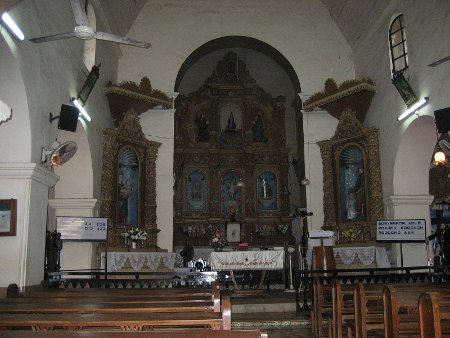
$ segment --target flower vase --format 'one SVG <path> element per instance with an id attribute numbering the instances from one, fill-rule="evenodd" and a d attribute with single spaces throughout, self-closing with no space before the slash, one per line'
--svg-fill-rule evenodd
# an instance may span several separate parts
<path id="1" fill-rule="evenodd" d="M 221 247 L 215 246 L 217 247 L 213 247 L 213 250 L 216 252 L 221 252 L 222 251 L 222 247 Z"/>
<path id="2" fill-rule="evenodd" d="M 131 243 L 131 247 L 134 251 L 136 249 L 137 245 L 138 244 L 134 241 L 132 241 Z"/>

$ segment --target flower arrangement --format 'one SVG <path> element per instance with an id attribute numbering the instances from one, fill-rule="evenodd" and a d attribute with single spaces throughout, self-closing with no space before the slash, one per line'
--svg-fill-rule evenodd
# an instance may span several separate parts
<path id="1" fill-rule="evenodd" d="M 289 228 L 289 225 L 287 224 L 278 224 L 277 227 L 277 229 L 281 234 L 286 235 Z"/>
<path id="2" fill-rule="evenodd" d="M 226 245 L 226 241 L 225 241 L 219 228 L 217 228 L 211 240 L 211 246 L 214 250 L 215 251 L 219 251 Z"/>
<path id="3" fill-rule="evenodd" d="M 351 243 L 357 240 L 357 234 L 354 229 L 347 229 L 349 230 L 342 231 L 340 236 L 343 241 L 346 242 Z"/>
<path id="4" fill-rule="evenodd" d="M 128 229 L 127 229 L 123 235 L 126 241 L 128 239 L 132 242 L 136 242 L 140 240 L 143 241 L 147 239 L 147 233 L 143 229 L 136 227 L 132 227 Z"/>
<path id="5" fill-rule="evenodd" d="M 266 224 L 256 224 L 255 229 L 255 233 L 261 236 L 267 236 L 269 235 L 271 230 L 270 225 Z"/>

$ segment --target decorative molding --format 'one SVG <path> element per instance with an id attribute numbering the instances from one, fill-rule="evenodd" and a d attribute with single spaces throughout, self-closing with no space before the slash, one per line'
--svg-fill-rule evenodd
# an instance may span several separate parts
<path id="1" fill-rule="evenodd" d="M 59 176 L 42 166 L 35 163 L 15 162 L 9 163 L 0 163 L 0 179 L 6 178 L 7 179 L 31 179 L 37 182 L 52 188 L 59 180 Z"/>
<path id="2" fill-rule="evenodd" d="M 312 95 L 304 104 L 303 109 L 306 111 L 311 111 L 315 108 L 319 107 L 329 112 L 335 118 L 339 119 L 342 113 L 346 108 L 356 112 L 356 116 L 361 123 L 364 119 L 370 106 L 372 98 L 376 91 L 373 81 L 364 79 L 360 81 L 356 80 L 352 80 L 344 82 L 338 87 L 333 79 L 328 79 L 325 83 L 325 87 L 324 91 Z"/>
<path id="3" fill-rule="evenodd" d="M 395 206 L 393 207 L 404 205 L 421 205 L 430 206 L 433 201 L 434 197 L 433 195 L 392 195 L 385 200 L 385 203 L 390 206 Z"/>
<path id="4" fill-rule="evenodd" d="M 169 109 L 173 108 L 174 97 L 170 97 L 161 91 L 156 89 L 152 89 L 150 81 L 147 77 L 143 77 L 139 85 L 131 81 L 125 81 L 118 84 L 112 84 L 110 81 L 105 88 L 105 93 L 107 96 L 111 113 L 116 125 L 120 122 L 128 111 L 128 110 L 133 109 L 138 115 L 150 109 L 161 106 L 165 109 Z"/>
<path id="5" fill-rule="evenodd" d="M 80 198 L 57 198 L 55 199 L 49 199 L 49 206 L 54 209 L 67 209 L 84 210 L 90 210 L 92 215 L 94 212 L 98 207 L 98 199 Z"/>

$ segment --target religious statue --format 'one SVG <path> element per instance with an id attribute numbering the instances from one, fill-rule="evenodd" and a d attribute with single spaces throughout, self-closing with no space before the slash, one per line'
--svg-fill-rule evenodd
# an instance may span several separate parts
<path id="1" fill-rule="evenodd" d="M 252 130 L 253 134 L 253 141 L 258 142 L 267 142 L 267 138 L 264 135 L 264 125 L 260 115 L 258 114 L 253 122 Z"/>
<path id="2" fill-rule="evenodd" d="M 356 202 L 355 193 L 354 191 L 350 191 L 348 194 L 346 206 L 347 214 L 347 220 L 355 220 L 356 218 Z"/>
<path id="3" fill-rule="evenodd" d="M 271 188 L 269 183 L 267 179 L 266 178 L 262 178 L 262 198 L 265 199 L 271 199 L 272 197 L 272 188 Z"/>
<path id="4" fill-rule="evenodd" d="M 119 219 L 123 224 L 127 224 L 128 222 L 128 211 L 129 197 L 132 190 L 130 179 L 125 180 L 122 173 L 119 174 L 118 191 L 119 213 Z"/>
<path id="5" fill-rule="evenodd" d="M 205 142 L 209 141 L 210 136 L 208 131 L 209 123 L 205 118 L 203 114 L 201 114 L 195 121 L 195 122 L 197 129 L 197 134 L 196 141 L 199 142 Z"/>
<path id="6" fill-rule="evenodd" d="M 225 129 L 227 131 L 236 131 L 236 124 L 233 116 L 233 112 L 230 112 L 230 115 L 227 121 L 227 125 Z"/>

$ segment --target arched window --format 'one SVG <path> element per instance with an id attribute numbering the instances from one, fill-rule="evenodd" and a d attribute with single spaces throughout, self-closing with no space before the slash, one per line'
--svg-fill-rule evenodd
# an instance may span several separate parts
<path id="1" fill-rule="evenodd" d="M 402 13 L 401 14 L 394 18 L 390 26 L 389 31 L 389 40 L 391 63 L 391 68 L 392 76 L 405 70 L 408 66 L 407 51 L 405 29 L 404 21 Z"/>
<path id="2" fill-rule="evenodd" d="M 83 61 L 89 72 L 95 64 L 96 44 L 96 39 L 84 40 L 84 46 Z M 90 27 L 96 32 L 96 18 L 93 6 L 89 0 L 87 0 L 85 8 Z"/>

